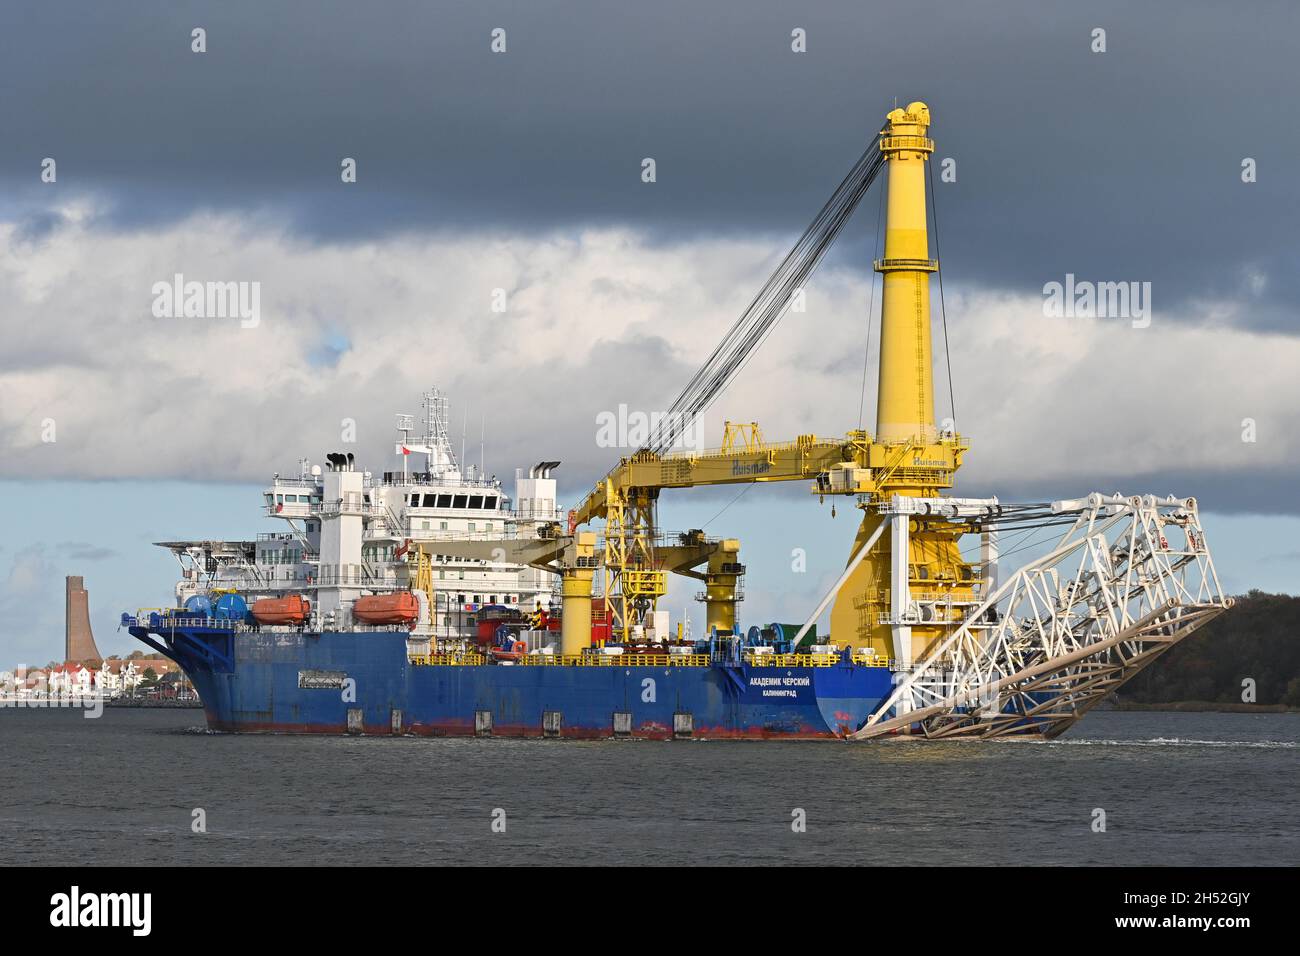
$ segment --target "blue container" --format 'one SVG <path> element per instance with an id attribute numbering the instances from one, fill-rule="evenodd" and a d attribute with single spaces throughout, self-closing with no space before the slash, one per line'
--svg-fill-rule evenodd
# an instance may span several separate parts
<path id="1" fill-rule="evenodd" d="M 249 614 L 247 604 L 242 596 L 232 593 L 220 595 L 213 608 L 213 616 L 217 618 L 235 621 L 242 621 L 248 618 Z"/>

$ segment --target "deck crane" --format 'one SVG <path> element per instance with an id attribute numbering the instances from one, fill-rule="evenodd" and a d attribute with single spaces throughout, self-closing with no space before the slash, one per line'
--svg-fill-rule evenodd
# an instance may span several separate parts
<path id="1" fill-rule="evenodd" d="M 878 538 L 883 518 L 866 503 L 895 495 L 932 498 L 949 489 L 967 446 L 953 430 L 942 432 L 935 425 L 931 363 L 929 279 L 940 267 L 928 249 L 925 164 L 933 150 L 928 106 L 918 101 L 889 112 L 886 123 L 801 238 L 701 368 L 681 392 L 645 446 L 617 464 L 570 514 L 570 532 L 596 519 L 605 520 L 605 597 L 615 631 L 625 637 L 666 591 L 666 572 L 656 554 L 656 502 L 663 489 L 739 483 L 810 480 L 813 494 L 854 496 L 864 512 L 853 555 Z M 669 453 L 682 431 L 728 384 L 787 309 L 878 174 L 889 167 L 884 255 L 873 266 L 883 277 L 882 321 L 876 435 L 858 429 L 832 440 L 805 434 L 790 442 L 766 444 L 756 424 L 726 425 L 721 449 L 705 454 Z M 898 660 L 912 660 L 928 649 L 975 600 L 978 570 L 961 558 L 956 540 L 969 526 L 937 519 L 894 522 L 889 545 L 856 562 L 838 591 L 830 626 L 840 643 L 887 651 Z M 723 630 L 734 626 L 734 600 L 726 600 L 744 566 L 736 560 L 711 562 L 706 578 L 709 624 Z M 591 576 L 566 578 L 564 594 L 590 602 Z M 903 622 L 897 609 L 916 598 L 925 601 L 929 619 Z"/>

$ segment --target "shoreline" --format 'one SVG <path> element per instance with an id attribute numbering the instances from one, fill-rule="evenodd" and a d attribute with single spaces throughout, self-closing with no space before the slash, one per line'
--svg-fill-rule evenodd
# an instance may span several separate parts
<path id="1" fill-rule="evenodd" d="M 130 708 L 175 709 L 204 709 L 201 701 L 144 700 L 125 698 L 115 698 L 105 702 L 105 707 Z"/>
<path id="2" fill-rule="evenodd" d="M 5 708 L 34 709 L 86 709 L 94 705 L 96 699 L 92 697 L 16 697 L 8 695 L 0 695 L 0 707 Z M 202 709 L 204 705 L 199 701 L 152 700 L 123 698 L 105 698 L 100 703 L 105 708 L 193 709 Z"/>
<path id="3" fill-rule="evenodd" d="M 1230 702 L 1192 701 L 1181 701 L 1160 703 L 1123 702 L 1111 701 L 1105 710 L 1140 712 L 1144 711 L 1183 712 L 1250 713 L 1300 713 L 1300 708 L 1279 704 L 1253 704 Z"/>

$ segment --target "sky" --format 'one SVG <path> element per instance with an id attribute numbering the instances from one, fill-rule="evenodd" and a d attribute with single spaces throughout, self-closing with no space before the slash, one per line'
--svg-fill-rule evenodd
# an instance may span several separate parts
<path id="1" fill-rule="evenodd" d="M 836 2 L 592 3 L 13 3 L 0 8 L 0 574 L 0 663 L 45 662 L 61 653 L 64 574 L 85 575 L 101 650 L 133 649 L 114 629 L 121 610 L 168 601 L 175 569 L 152 541 L 193 536 L 235 537 L 273 528 L 257 513 L 261 482 L 336 449 L 354 421 L 357 457 L 377 471 L 391 466 L 394 413 L 419 411 L 419 393 L 436 383 L 449 393 L 473 461 L 483 433 L 487 471 L 508 479 L 516 467 L 558 458 L 562 499 L 574 504 L 618 454 L 595 441 L 601 412 L 665 409 L 798 236 L 896 103 L 929 103 L 938 160 L 952 160 L 955 181 L 934 181 L 948 341 L 936 322 L 936 408 L 971 439 L 958 493 L 1038 501 L 1101 490 L 1197 496 L 1227 587 L 1295 592 L 1300 345 L 1296 69 L 1300 14 L 1292 3 Z M 807 312 L 789 315 L 705 418 L 706 444 L 717 444 L 723 420 L 760 421 L 768 438 L 836 434 L 874 421 L 876 186 L 809 287 Z M 750 569 L 746 618 L 783 619 L 816 602 L 847 555 L 854 528 L 797 489 L 749 491 L 707 530 L 741 536 Z M 1151 322 L 1044 315 L 1043 287 L 1070 274 L 1087 281 L 1150 283 Z M 259 283 L 259 321 L 154 315 L 155 283 L 186 280 Z M 669 528 L 699 527 L 734 497 L 730 490 L 665 500 L 661 521 Z M 790 548 L 807 548 L 809 571 L 791 579 Z M 356 160 L 356 182 L 342 182 L 343 160 Z M 655 159 L 655 182 L 642 182 L 643 159 Z M 806 52 L 791 50 L 794 29 L 806 31 Z M 206 52 L 193 52 L 192 30 L 203 28 Z"/>

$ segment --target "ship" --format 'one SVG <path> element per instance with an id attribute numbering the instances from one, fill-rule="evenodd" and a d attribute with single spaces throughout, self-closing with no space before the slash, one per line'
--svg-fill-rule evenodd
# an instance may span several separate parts
<path id="1" fill-rule="evenodd" d="M 289 528 L 247 541 L 162 541 L 182 565 L 174 606 L 125 612 L 121 622 L 135 638 L 179 663 L 198 690 L 212 731 L 549 738 L 925 740 L 1059 737 L 1101 700 L 1233 603 L 1222 593 L 1195 497 L 1094 492 L 1051 501 L 1016 502 L 951 494 L 968 444 L 951 420 L 935 422 L 930 284 L 940 265 L 929 229 L 933 203 L 929 107 L 915 102 L 893 111 L 795 246 L 636 450 L 620 459 L 572 509 L 560 508 L 553 459 L 516 471 L 513 490 L 455 456 L 448 430 L 448 397 L 436 388 L 424 394 L 421 434 L 412 415 L 398 415 L 394 453 L 402 467 L 375 473 L 362 469 L 351 452 L 328 452 L 321 465 L 302 458 L 296 476 L 275 476 L 262 501 L 265 512 Z M 872 263 L 882 285 L 876 429 L 769 442 L 755 422 L 724 424 L 719 448 L 681 449 L 681 439 L 789 310 L 864 195 L 887 170 L 883 255 Z M 743 624 L 744 575 L 739 538 L 662 528 L 659 499 L 677 488 L 802 481 L 819 503 L 848 503 L 862 514 L 842 575 L 803 621 Z M 1000 535 L 1044 530 L 1061 537 L 1012 573 L 1002 569 Z M 704 622 L 673 621 L 664 603 L 670 574 L 698 582 Z"/>

